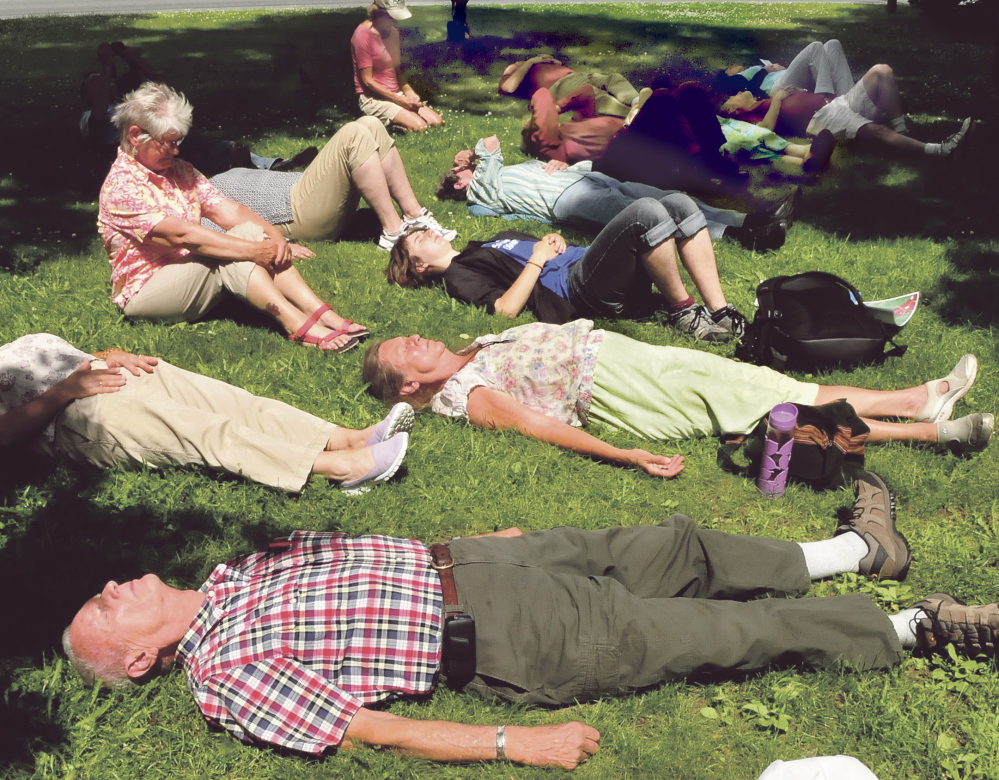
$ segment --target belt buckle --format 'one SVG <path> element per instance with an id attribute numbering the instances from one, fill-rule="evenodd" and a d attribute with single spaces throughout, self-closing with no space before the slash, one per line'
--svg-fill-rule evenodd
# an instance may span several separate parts
<path id="1" fill-rule="evenodd" d="M 448 570 L 454 567 L 454 561 L 452 560 L 448 563 L 443 565 L 439 564 L 433 559 L 430 566 L 437 571 L 443 571 Z"/>

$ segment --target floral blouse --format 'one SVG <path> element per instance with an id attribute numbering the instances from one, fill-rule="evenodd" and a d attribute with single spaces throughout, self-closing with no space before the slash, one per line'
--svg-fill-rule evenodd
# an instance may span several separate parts
<path id="1" fill-rule="evenodd" d="M 585 425 L 592 396 L 592 386 L 597 357 L 604 338 L 603 330 L 593 330 L 593 321 L 580 319 L 561 325 L 535 323 L 514 327 L 499 334 L 482 336 L 458 354 L 475 351 L 475 357 L 451 377 L 431 401 L 431 409 L 438 414 L 466 419 L 468 396 L 476 387 L 483 386 L 506 393 L 530 409 L 576 427 Z"/>
<path id="2" fill-rule="evenodd" d="M 187 162 L 176 160 L 165 176 L 153 172 L 120 149 L 101 190 L 99 202 L 98 228 L 111 263 L 112 301 L 121 308 L 163 266 L 185 260 L 191 251 L 154 244 L 146 240 L 149 233 L 165 218 L 174 217 L 195 224 L 201 224 L 203 211 L 214 207 L 225 200 L 225 196 Z"/>
<path id="3" fill-rule="evenodd" d="M 68 377 L 92 356 L 77 349 L 63 339 L 47 333 L 27 335 L 0 347 L 0 415 L 31 401 Z M 53 449 L 55 422 L 54 418 L 34 444 L 45 453 L 52 454 Z"/>

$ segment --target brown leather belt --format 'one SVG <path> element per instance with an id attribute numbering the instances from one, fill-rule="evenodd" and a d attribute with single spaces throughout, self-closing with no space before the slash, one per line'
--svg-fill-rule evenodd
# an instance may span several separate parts
<path id="1" fill-rule="evenodd" d="M 449 545 L 444 543 L 431 544 L 429 549 L 432 557 L 431 565 L 437 572 L 441 582 L 444 607 L 456 606 L 460 603 L 458 599 L 456 585 L 453 572 L 454 563 L 450 552 Z"/>
<path id="2" fill-rule="evenodd" d="M 459 689 L 474 675 L 476 661 L 475 620 L 461 609 L 453 570 L 454 564 L 448 544 L 438 543 L 429 546 L 431 557 L 431 565 L 437 572 L 441 583 L 444 612 L 442 670 L 449 686 Z"/>

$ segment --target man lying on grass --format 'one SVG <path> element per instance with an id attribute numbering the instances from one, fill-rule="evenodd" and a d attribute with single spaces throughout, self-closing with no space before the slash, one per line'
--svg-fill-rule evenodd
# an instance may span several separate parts
<path id="1" fill-rule="evenodd" d="M 672 478 L 683 470 L 683 457 L 656 455 L 641 449 L 625 450 L 612 446 L 580 429 L 592 420 L 645 438 L 662 441 L 729 434 L 748 434 L 778 402 L 819 405 L 845 399 L 870 428 L 868 442 L 932 442 L 961 451 L 982 450 L 990 441 L 994 427 L 993 414 L 976 414 L 950 421 L 954 404 L 973 385 L 978 365 L 974 355 L 964 355 L 949 376 L 904 390 L 884 391 L 804 383 L 772 370 L 689 349 L 649 345 L 610 331 L 594 329 L 592 320 L 577 320 L 563 325 L 534 323 L 511 328 L 498 335 L 484 335 L 456 354 L 443 343 L 414 335 L 372 344 L 364 359 L 363 378 L 374 396 L 385 402 L 404 400 L 418 408 L 430 407 L 434 412 L 492 429 L 510 429 L 593 458 L 639 467 L 653 476 Z M 904 418 L 914 423 L 884 422 L 882 418 Z"/>
<path id="2" fill-rule="evenodd" d="M 315 755 L 360 743 L 397 748 L 408 754 L 438 761 L 510 760 L 516 763 L 572 769 L 599 751 L 600 732 L 579 722 L 530 727 L 411 720 L 374 708 L 397 697 L 430 695 L 439 672 L 450 686 L 521 704 L 565 706 L 695 674 L 755 671 L 777 666 L 825 667 L 846 661 L 859 671 L 890 667 L 901 660 L 904 648 L 933 648 L 951 641 L 967 654 L 994 653 L 999 604 L 970 607 L 945 594 L 935 594 L 889 618 L 864 594 L 802 599 L 758 597 L 799 595 L 811 581 L 845 571 L 903 579 L 911 562 L 907 542 L 895 528 L 893 498 L 881 478 L 867 471 L 855 484 L 855 510 L 830 539 L 802 544 L 701 530 L 680 514 L 659 525 L 586 531 L 566 527 L 523 534 L 518 529 L 428 546 L 414 540 L 300 532 L 263 550 L 218 566 L 200 590 L 177 590 L 152 575 L 121 584 L 112 581 L 85 603 L 64 635 L 64 649 L 86 680 L 102 679 L 118 688 L 144 680 L 179 661 L 187 673 L 190 690 L 206 718 L 246 741 L 270 744 Z"/>

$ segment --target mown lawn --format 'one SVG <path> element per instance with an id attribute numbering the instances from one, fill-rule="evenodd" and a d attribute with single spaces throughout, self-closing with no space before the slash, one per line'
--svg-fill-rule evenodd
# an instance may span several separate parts
<path id="1" fill-rule="evenodd" d="M 433 540 L 518 525 L 524 528 L 654 523 L 679 510 L 707 527 L 801 541 L 827 537 L 852 495 L 791 488 L 780 502 L 760 499 L 752 483 L 720 471 L 713 440 L 653 446 L 687 456 L 687 471 L 673 483 L 582 459 L 535 442 L 425 417 L 418 421 L 403 477 L 357 500 L 315 479 L 300 497 L 192 470 L 99 472 L 4 452 L 0 506 L 0 582 L 8 595 L 0 660 L 0 777 L 153 778 L 542 778 L 558 772 L 508 765 L 437 766 L 373 750 L 344 752 L 319 762 L 248 747 L 206 728 L 177 673 L 129 694 L 87 690 L 69 673 L 56 649 L 59 632 L 82 601 L 107 581 L 154 571 L 176 586 L 197 587 L 215 563 L 297 528 L 387 533 Z M 915 137 L 939 141 L 972 112 L 983 118 L 968 154 L 959 164 L 837 153 L 832 174 L 805 194 L 799 220 L 781 251 L 759 256 L 723 240 L 716 250 L 729 299 L 749 313 L 758 282 L 773 275 L 822 268 L 848 277 L 870 300 L 921 289 L 924 303 L 902 338 L 910 352 L 883 365 L 828 375 L 821 381 L 894 389 L 946 374 L 964 351 L 980 356 L 980 379 L 958 411 L 996 411 L 997 368 L 995 121 L 983 80 L 990 20 L 927 21 L 908 8 L 888 17 L 881 6 L 770 4 L 624 4 L 490 8 L 473 4 L 469 17 L 477 43 L 462 53 L 443 44 L 446 6 L 420 7 L 404 27 L 409 58 L 448 122 L 443 129 L 398 141 L 420 199 L 466 239 L 487 237 L 509 223 L 469 217 L 461 205 L 435 202 L 432 188 L 456 151 L 495 131 L 515 162 L 524 105 L 494 94 L 502 62 L 545 46 L 579 69 L 621 70 L 643 85 L 662 71 L 683 75 L 760 55 L 784 63 L 809 39 L 840 38 L 857 71 L 884 60 L 897 69 Z M 6 66 L 0 74 L 0 101 L 5 113 L 4 154 L 0 170 L 0 344 L 29 332 L 55 332 L 84 349 L 121 348 L 152 354 L 355 427 L 370 424 L 383 413 L 359 383 L 360 350 L 337 358 L 289 344 L 260 320 L 244 315 L 173 327 L 127 324 L 108 300 L 108 266 L 95 232 L 95 198 L 102 175 L 76 136 L 78 78 L 96 65 L 96 43 L 120 39 L 142 47 L 170 82 L 188 92 L 201 128 L 246 141 L 260 152 L 288 155 L 306 143 L 320 143 L 355 112 L 347 40 L 363 14 L 356 11 L 237 12 L 0 21 Z M 771 760 L 841 752 L 861 756 L 881 778 L 999 778 L 999 675 L 991 663 L 914 660 L 886 673 L 775 671 L 746 680 L 669 684 L 638 696 L 555 711 L 515 710 L 443 691 L 427 703 L 394 705 L 397 714 L 468 722 L 532 724 L 581 719 L 604 733 L 601 754 L 576 772 L 581 778 L 686 778 L 734 780 L 754 779 Z M 871 448 L 867 460 L 897 491 L 901 524 L 917 555 L 907 583 L 874 585 L 849 575 L 815 586 L 814 595 L 864 590 L 891 610 L 936 589 L 949 590 L 969 601 L 994 600 L 999 592 L 999 496 L 996 480 L 999 447 L 965 460 L 918 446 Z M 417 332 L 454 343 L 505 327 L 507 322 L 452 303 L 439 290 L 401 291 L 383 283 L 384 256 L 368 239 L 311 245 L 318 257 L 299 266 L 306 278 L 344 314 L 386 337 Z M 653 323 L 609 322 L 600 325 L 657 343 L 685 343 Z M 621 445 L 640 446 L 625 435 L 606 434 Z M 508 226 L 537 232 L 535 223 Z"/>

